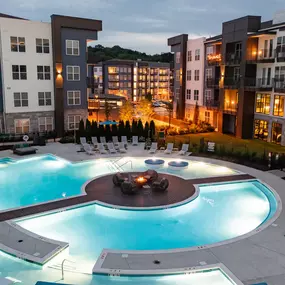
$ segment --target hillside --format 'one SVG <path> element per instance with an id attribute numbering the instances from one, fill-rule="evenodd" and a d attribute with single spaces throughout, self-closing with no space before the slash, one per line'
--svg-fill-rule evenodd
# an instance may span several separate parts
<path id="1" fill-rule="evenodd" d="M 105 47 L 101 45 L 97 45 L 94 47 L 88 47 L 88 54 L 95 58 L 97 62 L 113 59 L 120 59 L 135 60 L 139 59 L 147 61 L 160 62 L 169 62 L 173 61 L 173 54 L 169 53 L 166 53 L 151 55 L 137 51 L 123 48 L 117 45 L 110 48 L 111 47 Z"/>

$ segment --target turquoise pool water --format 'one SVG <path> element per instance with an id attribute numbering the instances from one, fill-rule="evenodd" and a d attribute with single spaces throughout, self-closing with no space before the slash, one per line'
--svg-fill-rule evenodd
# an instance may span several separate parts
<path id="1" fill-rule="evenodd" d="M 87 180 L 102 175 L 119 171 L 117 170 L 129 171 L 133 168 L 134 171 L 142 171 L 148 168 L 144 162 L 145 158 L 133 158 L 127 157 L 123 158 L 99 159 L 73 164 L 67 161 L 51 155 L 45 155 L 17 161 L 13 161 L 5 159 L 0 160 L 0 191 L 1 195 L 0 204 L 0 211 L 3 210 L 45 202 L 53 200 L 81 194 L 81 187 Z M 177 172 L 168 167 L 167 162 L 174 159 L 168 158 L 164 166 L 158 170 L 164 173 L 175 173 L 188 179 L 192 178 L 217 176 L 226 175 L 231 175 L 236 172 L 228 168 L 215 165 L 207 164 L 195 161 L 191 162 L 188 168 Z"/>

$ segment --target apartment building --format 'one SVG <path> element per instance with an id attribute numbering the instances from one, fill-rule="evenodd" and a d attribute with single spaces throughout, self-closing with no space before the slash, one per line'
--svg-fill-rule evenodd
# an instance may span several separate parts
<path id="1" fill-rule="evenodd" d="M 139 60 L 135 61 L 131 60 L 123 60 L 113 59 L 115 60 L 110 60 L 103 63 L 103 90 L 104 94 L 111 94 L 125 97 L 127 100 L 138 101 L 150 92 L 154 99 L 169 100 L 170 96 L 170 65 L 167 63 L 151 62 L 147 62 Z"/>
<path id="2" fill-rule="evenodd" d="M 87 58 L 86 51 L 88 41 L 97 40 L 97 33 L 102 30 L 102 21 L 63 16 L 52 14 L 50 23 L 36 22 L 7 15 L 0 14 L 0 114 L 0 131 L 8 133 L 14 133 L 18 134 L 56 130 L 59 136 L 63 134 L 65 130 L 73 130 L 78 128 L 80 119 L 88 117 L 87 104 Z"/>
<path id="3" fill-rule="evenodd" d="M 87 67 L 87 84 L 88 89 L 87 93 L 89 97 L 89 98 L 93 98 L 97 96 L 98 95 L 103 94 L 103 79 L 102 62 L 98 63 L 92 64 L 89 63 Z"/>

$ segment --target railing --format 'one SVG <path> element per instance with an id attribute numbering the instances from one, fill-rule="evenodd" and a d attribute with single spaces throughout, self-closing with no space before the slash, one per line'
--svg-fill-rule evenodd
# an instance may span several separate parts
<path id="1" fill-rule="evenodd" d="M 267 63 L 274 62 L 275 60 L 275 50 L 271 49 L 260 49 L 259 51 L 258 49 L 257 60 L 259 62 L 265 62 L 263 63 L 269 62 Z"/>
<path id="2" fill-rule="evenodd" d="M 208 65 L 219 65 L 221 62 L 221 58 L 222 60 L 221 54 L 208 54 L 207 57 L 207 61 Z"/>
<path id="3" fill-rule="evenodd" d="M 274 91 L 280 93 L 285 93 L 285 78 L 276 78 L 272 79 L 274 80 Z"/>
<path id="4" fill-rule="evenodd" d="M 226 65 L 236 65 L 240 64 L 242 56 L 242 54 L 240 53 L 227 53 L 226 56 Z"/>
<path id="5" fill-rule="evenodd" d="M 206 99 L 205 104 L 207 108 L 218 108 L 220 104 L 219 105 L 219 101 L 211 99 Z"/>
<path id="6" fill-rule="evenodd" d="M 244 87 L 249 88 L 255 89 L 256 87 L 256 78 L 244 78 Z"/>
<path id="7" fill-rule="evenodd" d="M 86 79 L 86 83 L 89 88 L 98 88 L 100 83 L 99 79 L 95 79 L 94 77 L 87 77 Z"/>
<path id="8" fill-rule="evenodd" d="M 276 48 L 276 54 L 277 62 L 285 62 L 285 46 L 281 46 L 280 48 L 280 46 Z"/>
<path id="9" fill-rule="evenodd" d="M 257 78 L 256 81 L 256 89 L 259 90 L 270 91 L 273 87 L 273 78 Z"/>
<path id="10" fill-rule="evenodd" d="M 240 86 L 240 79 L 233 77 L 225 77 L 224 80 L 224 87 L 227 88 L 234 89 L 238 89 Z"/>
<path id="11" fill-rule="evenodd" d="M 206 87 L 209 88 L 214 88 L 219 86 L 219 79 L 217 78 L 207 78 L 206 81 Z"/>

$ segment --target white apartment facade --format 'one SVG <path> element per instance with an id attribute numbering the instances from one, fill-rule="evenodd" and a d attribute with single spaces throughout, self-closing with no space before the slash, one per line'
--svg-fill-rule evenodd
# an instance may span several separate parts
<path id="1" fill-rule="evenodd" d="M 264 31 L 269 33 L 258 38 L 258 52 L 257 75 L 257 87 L 255 103 L 254 128 L 254 137 L 262 140 L 279 144 L 285 145 L 285 29 L 285 12 L 283 16 L 279 14 L 278 20 L 275 18 L 271 27 Z"/>
<path id="2" fill-rule="evenodd" d="M 204 43 L 207 38 L 201 37 L 203 38 L 192 39 L 188 40 L 187 44 L 186 63 L 186 77 L 185 100 L 185 119 L 193 121 L 194 115 L 194 111 L 197 103 L 199 107 L 199 120 L 205 121 L 205 108 L 203 107 L 204 103 L 204 74 L 205 48 Z"/>
<path id="3" fill-rule="evenodd" d="M 20 19 L 0 17 L 0 54 L 3 110 L 0 123 L 2 130 L 7 133 L 21 133 L 51 131 L 54 129 L 54 97 L 53 64 L 52 48 L 51 23 L 36 22 Z"/>

